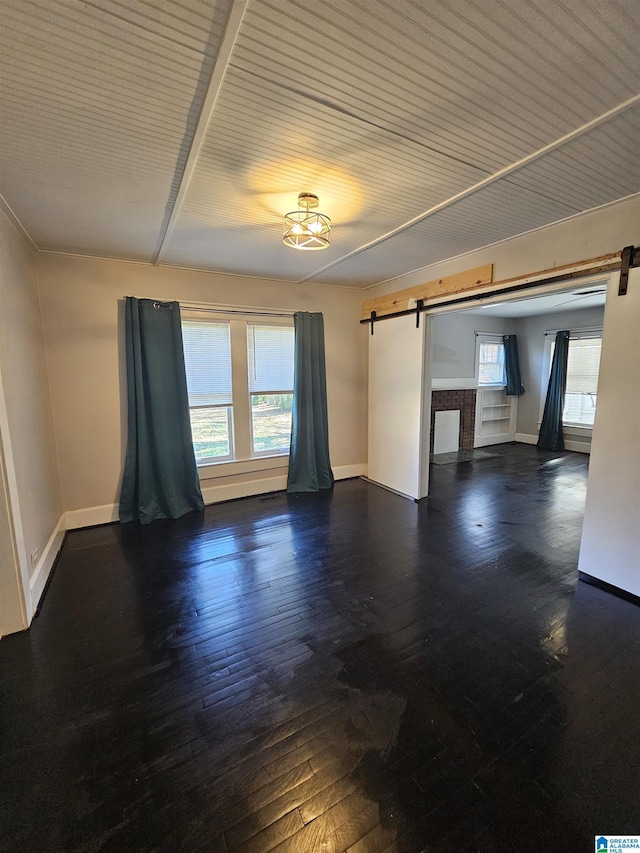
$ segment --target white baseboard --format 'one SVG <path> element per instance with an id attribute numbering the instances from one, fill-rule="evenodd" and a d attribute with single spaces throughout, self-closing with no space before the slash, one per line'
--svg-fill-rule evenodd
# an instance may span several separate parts
<path id="1" fill-rule="evenodd" d="M 61 548 L 65 533 L 65 513 L 60 518 L 49 539 L 39 559 L 36 564 L 34 573 L 31 577 L 29 582 L 32 611 L 30 615 L 30 620 L 37 610 L 41 597 L 49 577 L 56 558 Z"/>
<path id="2" fill-rule="evenodd" d="M 282 490 L 286 488 L 287 482 L 287 474 L 283 474 L 239 483 L 222 484 L 202 487 L 202 493 L 205 504 L 209 505 L 229 500 Z"/>
<path id="3" fill-rule="evenodd" d="M 286 489 L 287 477 L 286 473 L 280 475 L 255 479 L 250 481 L 206 486 L 202 487 L 203 498 L 206 505 L 213 504 L 229 500 L 257 495 Z M 66 512 L 64 517 L 65 529 L 70 530 L 119 521 L 119 507 L 116 503 L 106 505 L 86 508 Z M 336 481 L 367 475 L 367 463 L 358 464 L 334 467 L 333 471 Z"/>
<path id="4" fill-rule="evenodd" d="M 572 440 L 570 439 L 565 439 L 564 446 L 566 450 L 590 454 L 590 443 Z M 515 441 L 532 445 L 536 445 L 538 440 L 538 436 L 529 434 L 516 433 L 515 437 Z"/>
<path id="5" fill-rule="evenodd" d="M 566 450 L 568 450 L 588 454 L 590 454 L 590 450 L 591 446 L 590 443 L 568 440 L 565 439 L 564 445 Z"/>
<path id="6" fill-rule="evenodd" d="M 515 433 L 515 441 L 521 443 L 533 445 L 537 444 L 538 439 L 537 435 L 526 434 L 520 433 Z"/>
<path id="7" fill-rule="evenodd" d="M 65 512 L 65 521 L 66 529 L 68 530 L 93 526 L 113 522 L 119 520 L 119 508 L 117 503 L 92 507 L 69 511 Z"/>
<path id="8" fill-rule="evenodd" d="M 335 480 L 343 480 L 362 476 L 366 478 L 368 471 L 368 465 L 365 463 L 334 467 L 333 470 Z"/>
<path id="9" fill-rule="evenodd" d="M 417 501 L 417 499 L 408 494 L 404 493 L 382 483 L 378 481 L 369 478 L 365 476 L 366 481 L 391 493 L 410 501 L 415 502 Z"/>
<path id="10" fill-rule="evenodd" d="M 474 448 L 479 448 L 485 446 L 495 445 L 495 444 L 512 442 L 517 439 L 513 433 L 502 434 L 480 438 L 474 438 Z"/>
<path id="11" fill-rule="evenodd" d="M 202 487 L 202 492 L 204 500 L 207 505 L 229 500 L 257 495 L 272 492 L 285 490 L 287 485 L 287 473 L 271 476 L 235 484 L 223 484 Z M 367 467 L 366 463 L 356 465 L 341 466 L 333 468 L 334 477 L 336 481 L 366 475 Z"/>

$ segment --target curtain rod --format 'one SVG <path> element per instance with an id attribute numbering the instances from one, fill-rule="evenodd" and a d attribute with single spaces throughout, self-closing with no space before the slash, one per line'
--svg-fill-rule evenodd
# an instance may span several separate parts
<path id="1" fill-rule="evenodd" d="M 289 318 L 293 317 L 296 312 L 292 310 L 277 312 L 266 309 L 235 308 L 237 309 L 218 307 L 204 303 L 192 303 L 169 299 L 161 300 L 156 300 L 149 297 L 142 297 L 161 304 L 168 304 L 172 302 L 178 302 L 181 308 L 191 311 L 199 311 L 211 313 L 228 314 L 234 314 L 258 316 L 262 316 L 285 317 Z M 122 298 L 127 298 L 127 295 Z"/>
<path id="2" fill-rule="evenodd" d="M 226 309 L 193 307 L 183 303 L 180 307 L 188 311 L 199 311 L 209 313 L 251 316 L 264 316 L 290 318 L 294 316 L 295 312 L 280 312 L 264 311 L 256 309 Z"/>
<path id="3" fill-rule="evenodd" d="M 504 337 L 505 333 L 495 333 L 480 331 L 475 331 L 475 335 L 477 336 L 481 335 L 485 336 L 489 336 Z"/>
<path id="4" fill-rule="evenodd" d="M 544 336 L 554 335 L 561 331 L 569 331 L 572 333 L 578 333 L 576 334 L 585 333 L 602 332 L 602 326 L 598 326 L 594 327 L 582 327 L 570 329 L 566 329 L 548 330 L 544 332 Z"/>

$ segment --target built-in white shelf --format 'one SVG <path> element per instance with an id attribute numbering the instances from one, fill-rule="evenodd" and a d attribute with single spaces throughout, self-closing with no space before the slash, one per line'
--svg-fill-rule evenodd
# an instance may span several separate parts
<path id="1" fill-rule="evenodd" d="M 476 416 L 474 446 L 478 447 L 515 440 L 517 397 L 507 397 L 505 388 L 478 388 L 476 399 Z"/>

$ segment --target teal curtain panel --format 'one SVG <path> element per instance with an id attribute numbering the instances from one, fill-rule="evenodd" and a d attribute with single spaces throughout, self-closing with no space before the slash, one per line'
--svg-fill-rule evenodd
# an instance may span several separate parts
<path id="1" fill-rule="evenodd" d="M 562 418 L 567 377 L 567 369 L 570 331 L 559 331 L 556 335 L 554 352 L 542 421 L 537 444 L 537 448 L 555 451 L 564 451 L 564 440 Z"/>
<path id="2" fill-rule="evenodd" d="M 525 393 L 525 389 L 522 383 L 520 369 L 518 352 L 517 335 L 504 335 L 503 340 L 505 356 L 506 388 L 506 394 L 509 396 L 519 396 Z"/>
<path id="3" fill-rule="evenodd" d="M 292 427 L 287 488 L 288 493 L 313 492 L 334 487 L 334 479 L 329 456 L 329 450 L 323 313 L 296 312 L 294 316 L 295 336 L 294 363 L 294 383 L 292 413 Z"/>
<path id="4" fill-rule="evenodd" d="M 157 519 L 179 517 L 191 511 L 204 509 L 204 504 L 199 484 L 191 431 L 182 340 L 179 303 L 127 297 L 125 325 L 128 415 L 128 439 L 119 509 L 121 522 L 138 521 L 145 524 Z"/>

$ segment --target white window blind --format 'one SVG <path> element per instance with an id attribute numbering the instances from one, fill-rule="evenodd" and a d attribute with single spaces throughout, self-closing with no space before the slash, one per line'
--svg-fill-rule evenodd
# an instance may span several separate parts
<path id="1" fill-rule="evenodd" d="M 191 320 L 183 320 L 182 324 L 183 344 L 189 401 L 190 407 L 228 405 L 232 404 L 232 380 L 230 330 L 229 323 Z"/>
<path id="2" fill-rule="evenodd" d="M 293 388 L 294 334 L 294 328 L 290 326 L 283 326 L 248 324 L 247 330 L 248 344 L 248 357 L 249 389 L 251 393 L 290 392 Z"/>
<path id="3" fill-rule="evenodd" d="M 569 352 L 568 356 L 566 392 L 578 394 L 596 394 L 597 389 L 602 339 L 592 338 L 569 340 Z"/>
<path id="4" fill-rule="evenodd" d="M 585 337 L 569 340 L 569 344 L 567 368 L 567 379 L 563 410 L 563 424 L 593 427 L 597 403 L 597 389 L 602 337 Z"/>

